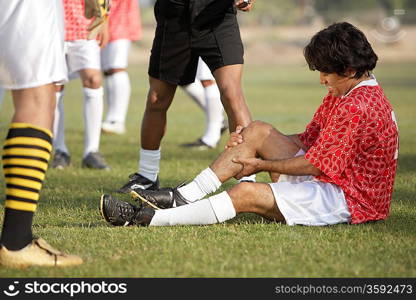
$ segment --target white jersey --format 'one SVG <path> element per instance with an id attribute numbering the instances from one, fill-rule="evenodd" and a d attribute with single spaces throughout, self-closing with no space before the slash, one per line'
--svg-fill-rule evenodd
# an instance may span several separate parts
<path id="1" fill-rule="evenodd" d="M 7 89 L 22 89 L 35 87 L 55 82 L 62 82 L 66 80 L 66 70 L 64 52 L 64 24 L 62 0 L 0 0 L 0 41 L 1 45 L 0 50 L 0 85 Z"/>

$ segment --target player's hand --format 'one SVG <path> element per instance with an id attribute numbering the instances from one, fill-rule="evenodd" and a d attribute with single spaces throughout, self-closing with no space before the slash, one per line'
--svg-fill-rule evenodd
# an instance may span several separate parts
<path id="1" fill-rule="evenodd" d="M 97 41 L 100 47 L 103 48 L 108 44 L 109 40 L 109 35 L 108 22 L 105 22 L 105 23 L 101 32 L 97 34 Z"/>
<path id="2" fill-rule="evenodd" d="M 247 12 L 251 10 L 255 1 L 256 0 L 236 0 L 235 3 L 236 8 L 242 11 Z"/>
<path id="3" fill-rule="evenodd" d="M 253 174 L 255 174 L 261 171 L 262 171 L 261 166 L 262 160 L 257 158 L 244 158 L 236 157 L 232 159 L 232 162 L 237 163 L 242 165 L 243 169 L 236 175 L 233 177 L 238 180 L 245 176 L 249 176 Z"/>
<path id="4" fill-rule="evenodd" d="M 93 20 L 87 29 L 89 32 L 88 39 L 95 39 L 98 35 L 102 33 L 107 22 L 109 14 L 110 8 L 110 0 L 84 0 L 85 5 L 85 9 L 84 14 L 87 19 L 93 19 Z"/>
<path id="5" fill-rule="evenodd" d="M 225 149 L 230 149 L 234 147 L 239 145 L 239 144 L 243 143 L 243 138 L 242 134 L 241 134 L 244 128 L 243 126 L 239 125 L 236 128 L 235 132 L 232 132 L 226 144 Z"/>

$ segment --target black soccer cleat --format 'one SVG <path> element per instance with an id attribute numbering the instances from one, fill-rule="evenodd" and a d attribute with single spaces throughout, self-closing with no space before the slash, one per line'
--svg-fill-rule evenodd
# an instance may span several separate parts
<path id="1" fill-rule="evenodd" d="M 109 223 L 114 226 L 129 226 L 133 225 L 142 226 L 148 226 L 150 223 L 155 213 L 154 209 L 146 205 L 142 205 L 139 207 L 124 201 L 121 201 L 109 195 L 105 194 L 101 196 L 100 203 L 100 210 L 101 214 L 105 220 Z"/>
<path id="2" fill-rule="evenodd" d="M 178 192 L 178 187 L 174 188 L 163 188 L 159 190 L 149 190 L 137 189 L 131 192 L 132 197 L 156 209 L 162 209 L 171 208 L 175 206 L 181 206 L 186 204 L 189 202 Z"/>
<path id="3" fill-rule="evenodd" d="M 119 193 L 130 193 L 131 191 L 140 189 L 147 190 L 158 190 L 159 188 L 159 179 L 157 178 L 155 182 L 152 181 L 143 176 L 138 173 L 134 173 L 134 174 L 129 175 L 129 181 L 118 190 L 116 191 Z"/>
<path id="4" fill-rule="evenodd" d="M 138 212 L 136 214 L 133 220 L 133 223 L 137 226 L 149 226 L 155 213 L 155 210 L 151 207 L 146 205 L 142 205 Z"/>
<path id="5" fill-rule="evenodd" d="M 114 226 L 126 226 L 133 225 L 133 219 L 139 209 L 140 208 L 136 206 L 127 202 L 121 201 L 107 194 L 103 194 L 100 199 L 100 212 L 104 219 L 109 223 Z"/>
<path id="6" fill-rule="evenodd" d="M 51 166 L 53 168 L 59 169 L 63 169 L 69 166 L 70 166 L 71 159 L 69 154 L 65 152 L 58 150 L 57 150 L 54 155 Z"/>

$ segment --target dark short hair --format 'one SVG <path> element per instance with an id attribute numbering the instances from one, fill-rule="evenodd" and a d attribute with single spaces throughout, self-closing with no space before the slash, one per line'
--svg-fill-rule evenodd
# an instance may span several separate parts
<path id="1" fill-rule="evenodd" d="M 344 77 L 347 69 L 352 69 L 356 71 L 355 78 L 360 78 L 363 74 L 368 74 L 375 68 L 378 58 L 364 34 L 354 26 L 346 22 L 335 23 L 315 34 L 309 43 L 304 49 L 304 56 L 308 65 L 311 70 L 316 70 L 327 73 L 336 73 Z"/>

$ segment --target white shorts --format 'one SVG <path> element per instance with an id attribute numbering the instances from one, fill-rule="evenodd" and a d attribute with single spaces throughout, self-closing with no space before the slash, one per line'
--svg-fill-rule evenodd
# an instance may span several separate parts
<path id="1" fill-rule="evenodd" d="M 209 68 L 204 61 L 200 58 L 199 58 L 196 76 L 196 80 L 197 79 L 201 81 L 206 80 L 215 80 Z"/>
<path id="2" fill-rule="evenodd" d="M 321 226 L 342 223 L 350 223 L 351 217 L 342 189 L 336 185 L 316 180 L 313 176 L 297 176 L 281 175 L 278 182 L 270 184 L 278 207 L 285 219 L 288 225 L 298 225 Z M 296 156 L 304 154 L 302 149 Z"/>
<path id="3" fill-rule="evenodd" d="M 121 40 L 116 40 L 109 43 L 105 48 L 101 50 L 101 68 L 103 71 L 107 71 L 111 69 L 126 69 L 128 65 L 128 60 L 129 52 L 131 44 L 131 41 L 127 39 L 119 39 Z"/>
<path id="4" fill-rule="evenodd" d="M 96 40 L 77 40 L 73 41 L 65 41 L 65 47 L 66 61 L 70 80 L 79 76 L 78 71 L 86 69 L 93 69 L 100 70 L 100 48 Z"/>
<path id="5" fill-rule="evenodd" d="M 1 1 L 0 18 L 0 85 L 7 89 L 20 89 L 31 88 L 57 82 L 63 83 L 66 79 L 66 69 L 64 53 L 64 22 L 62 0 L 41 0 L 29 1 Z"/>

